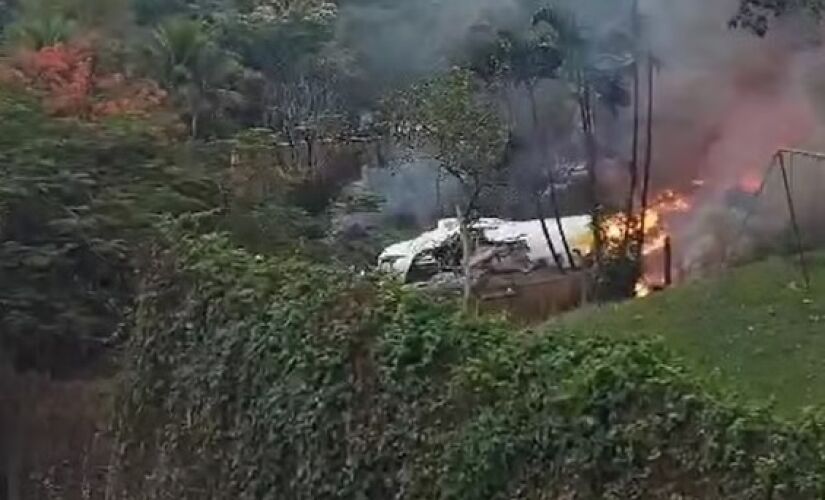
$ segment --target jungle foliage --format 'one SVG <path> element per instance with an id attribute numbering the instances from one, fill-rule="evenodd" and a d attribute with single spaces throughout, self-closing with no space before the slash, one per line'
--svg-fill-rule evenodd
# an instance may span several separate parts
<path id="1" fill-rule="evenodd" d="M 30 95 L 6 91 L 0 94 L 0 292 L 0 342 L 5 354 L 21 367 L 60 372 L 87 361 L 87 355 L 100 350 L 114 334 L 132 295 L 135 282 L 135 246 L 151 237 L 156 216 L 210 209 L 218 200 L 216 184 L 202 169 L 178 167 L 170 148 L 141 122 L 123 120 L 97 124 L 51 120 Z"/>

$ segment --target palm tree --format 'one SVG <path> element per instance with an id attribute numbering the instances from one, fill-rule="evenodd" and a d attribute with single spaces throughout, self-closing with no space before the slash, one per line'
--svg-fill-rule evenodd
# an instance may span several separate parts
<path id="1" fill-rule="evenodd" d="M 51 14 L 40 17 L 33 17 L 29 19 L 23 19 L 9 28 L 9 39 L 25 47 L 36 50 L 67 42 L 73 37 L 77 30 L 76 23 L 63 15 L 55 14 Z"/>
<path id="2" fill-rule="evenodd" d="M 130 0 L 21 0 L 15 9 L 18 14 L 17 21 L 10 29 L 11 39 L 22 43 L 36 50 L 44 47 L 66 42 L 76 35 L 88 38 L 90 34 L 103 31 L 112 33 L 122 29 L 127 24 Z"/>
<path id="3" fill-rule="evenodd" d="M 200 132 L 200 122 L 205 115 L 216 112 L 238 96 L 230 87 L 231 80 L 240 72 L 239 65 L 233 56 L 215 45 L 201 22 L 189 19 L 175 18 L 164 23 L 155 30 L 149 49 L 151 60 L 160 81 L 186 108 L 190 122 L 190 132 L 192 139 L 197 138 Z"/>

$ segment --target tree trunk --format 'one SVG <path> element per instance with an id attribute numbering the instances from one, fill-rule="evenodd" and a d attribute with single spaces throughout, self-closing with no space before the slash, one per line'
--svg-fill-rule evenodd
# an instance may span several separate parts
<path id="1" fill-rule="evenodd" d="M 639 56 L 638 49 L 634 49 L 633 74 L 633 123 L 631 160 L 629 166 L 629 172 L 630 182 L 628 196 L 625 213 L 628 222 L 625 226 L 625 233 L 623 237 L 623 250 L 626 251 L 632 237 L 631 228 L 631 221 L 633 221 L 633 217 L 635 198 L 638 185 L 638 152 L 640 125 L 640 79 Z M 634 45 L 638 45 L 639 41 L 639 23 L 638 0 L 635 0 L 633 5 L 632 20 L 634 36 Z"/>
<path id="2" fill-rule="evenodd" d="M 462 248 L 462 270 L 464 275 L 463 288 L 463 309 L 465 313 L 469 312 L 472 298 L 472 280 L 470 262 L 472 255 L 472 246 L 468 224 L 468 215 L 462 211 L 461 207 L 457 205 L 456 210 L 459 226 L 459 232 Z"/>
<path id="3" fill-rule="evenodd" d="M 198 135 L 198 123 L 199 121 L 198 112 L 193 110 L 191 114 L 190 125 L 190 136 L 192 140 L 196 139 Z"/>
<path id="4" fill-rule="evenodd" d="M 567 259 L 572 270 L 577 268 L 577 266 L 563 225 L 561 213 L 559 206 L 557 192 L 554 177 L 551 171 L 549 180 L 550 184 L 551 203 L 553 208 L 556 223 Z"/>
<path id="5" fill-rule="evenodd" d="M 672 240 L 670 236 L 667 236 L 665 240 L 664 255 L 664 283 L 665 287 L 670 287 L 673 283 L 673 279 L 672 252 Z"/>
<path id="6" fill-rule="evenodd" d="M 314 160 L 313 141 L 311 136 L 308 131 L 304 139 L 305 140 L 307 155 L 307 167 L 310 171 L 314 171 Z"/>
<path id="7" fill-rule="evenodd" d="M 435 191 L 436 195 L 437 217 L 440 220 L 443 216 L 443 212 L 441 192 L 441 166 L 439 165 L 436 169 L 436 176 Z"/>
<path id="8" fill-rule="evenodd" d="M 534 135 L 535 133 L 537 139 L 541 139 L 539 127 L 539 120 L 534 85 L 531 83 L 527 83 L 526 86 L 531 105 L 531 112 L 534 130 Z"/>
<path id="9" fill-rule="evenodd" d="M 541 196 L 537 194 L 535 202 L 536 210 L 536 215 L 540 223 L 542 231 L 553 260 L 560 272 L 565 273 L 564 265 L 559 255 L 556 251 L 554 244 L 547 225 L 541 201 Z"/>
<path id="10" fill-rule="evenodd" d="M 261 127 L 266 128 L 270 128 L 272 125 L 271 114 L 274 89 L 272 84 L 269 78 L 264 78 L 263 101 L 261 115 Z"/>
<path id="11" fill-rule="evenodd" d="M 644 240 L 646 228 L 645 223 L 646 214 L 648 209 L 652 165 L 653 143 L 653 123 L 654 89 L 654 63 L 652 54 L 648 53 L 648 70 L 647 77 L 648 93 L 647 112 L 646 135 L 646 146 L 641 199 L 640 229 L 637 238 L 637 243 L 638 261 L 640 266 L 642 265 Z"/>
<path id="12" fill-rule="evenodd" d="M 542 136 L 541 132 L 535 95 L 535 90 L 533 84 L 528 84 L 527 88 L 530 99 L 533 123 L 537 144 L 542 156 L 540 159 L 542 167 L 546 168 L 547 176 L 550 184 L 551 200 L 552 205 L 557 227 L 564 247 L 565 253 L 570 264 L 571 268 L 575 268 L 573 256 L 561 221 L 561 217 L 556 190 L 554 176 L 552 171 L 552 167 L 548 165 L 546 142 Z M 542 228 L 548 247 L 559 270 L 563 273 L 565 272 L 564 264 L 559 257 L 556 251 L 547 227 L 540 196 L 538 196 L 536 202 L 536 212 Z"/>
<path id="13" fill-rule="evenodd" d="M 509 83 L 505 83 L 502 92 L 505 105 L 507 112 L 507 122 L 508 132 L 512 132 L 516 128 L 517 124 L 517 120 L 511 97 Z"/>
<path id="14" fill-rule="evenodd" d="M 598 200 L 597 145 L 594 133 L 594 124 L 592 111 L 591 94 L 589 87 L 585 81 L 583 75 L 579 75 L 579 105 L 581 117 L 583 134 L 585 140 L 586 158 L 589 181 L 589 200 L 591 207 L 591 216 L 594 246 L 593 251 L 597 268 L 601 263 L 602 258 L 601 209 Z"/>

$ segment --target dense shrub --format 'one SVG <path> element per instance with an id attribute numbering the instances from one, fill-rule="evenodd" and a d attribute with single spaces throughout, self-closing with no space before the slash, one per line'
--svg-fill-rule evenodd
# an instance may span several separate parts
<path id="1" fill-rule="evenodd" d="M 86 360 L 86 356 L 114 333 L 133 295 L 135 251 L 139 242 L 146 238 L 159 215 L 205 210 L 216 204 L 217 192 L 212 181 L 196 168 L 178 168 L 168 147 L 139 122 L 129 121 L 94 124 L 49 119 L 33 99 L 21 94 L 0 91 L 0 285 L 0 354 L 6 354 L 22 368 L 63 372 Z"/>
<path id="2" fill-rule="evenodd" d="M 792 429 L 767 414 L 717 402 L 673 364 L 671 357 L 655 344 L 518 333 L 499 322 L 464 318 L 449 304 L 438 304 L 367 277 L 356 277 L 298 260 L 273 260 L 238 250 L 222 235 L 187 237 L 174 229 L 157 251 L 137 308 L 136 324 L 127 353 L 128 367 L 119 398 L 116 430 L 121 448 L 116 483 L 129 498 L 350 499 L 437 498 L 812 498 L 824 495 L 822 427 L 814 416 Z"/>

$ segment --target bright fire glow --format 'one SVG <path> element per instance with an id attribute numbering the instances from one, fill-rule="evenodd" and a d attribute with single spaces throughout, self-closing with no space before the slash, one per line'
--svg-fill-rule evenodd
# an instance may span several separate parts
<path id="1" fill-rule="evenodd" d="M 647 255 L 663 249 L 668 235 L 665 220 L 668 215 L 688 212 L 692 207 L 690 200 L 685 196 L 670 190 L 665 190 L 655 198 L 646 211 L 644 219 L 644 254 Z M 640 230 L 638 218 L 628 222 L 627 218 L 623 213 L 607 218 L 604 222 L 604 233 L 607 240 L 612 244 L 621 243 L 629 231 L 635 232 Z"/>
<path id="2" fill-rule="evenodd" d="M 644 219 L 644 240 L 642 253 L 646 256 L 652 255 L 662 251 L 666 245 L 667 239 L 669 235 L 666 222 L 667 217 L 674 214 L 689 212 L 692 208 L 692 204 L 689 198 L 672 190 L 664 190 L 656 197 L 647 209 Z M 639 225 L 639 219 L 635 218 L 629 221 L 623 213 L 607 218 L 603 224 L 604 234 L 608 245 L 621 245 L 630 232 L 630 237 L 642 229 Z M 644 277 L 637 283 L 635 292 L 637 297 L 643 297 L 649 295 L 652 290 L 648 280 Z"/>
<path id="3" fill-rule="evenodd" d="M 644 278 L 636 284 L 635 289 L 635 297 L 642 298 L 648 296 L 653 292 L 647 284 L 646 284 Z"/>
<path id="4" fill-rule="evenodd" d="M 634 242 L 634 236 L 643 230 L 643 242 L 642 255 L 654 257 L 646 263 L 656 262 L 656 256 L 661 254 L 665 247 L 670 233 L 668 223 L 673 215 L 688 213 L 694 208 L 690 196 L 668 189 L 660 192 L 650 203 L 645 215 L 643 229 L 637 216 L 629 220 L 623 213 L 606 218 L 602 223 L 605 244 L 617 248 L 627 241 Z M 635 291 L 636 297 L 644 297 L 651 294 L 662 280 L 659 270 L 653 271 L 646 269 L 644 275 L 636 285 Z M 762 187 L 764 179 L 758 170 L 751 170 L 744 174 L 736 183 L 736 188 L 745 193 L 756 194 Z M 691 182 L 694 188 L 700 189 L 706 186 L 705 179 L 696 179 Z"/>
<path id="5" fill-rule="evenodd" d="M 762 185 L 762 179 L 754 172 L 749 172 L 739 180 L 739 189 L 746 193 L 754 194 L 758 192 Z"/>

